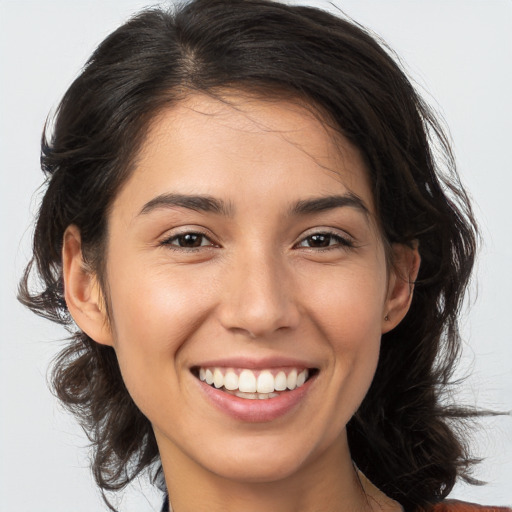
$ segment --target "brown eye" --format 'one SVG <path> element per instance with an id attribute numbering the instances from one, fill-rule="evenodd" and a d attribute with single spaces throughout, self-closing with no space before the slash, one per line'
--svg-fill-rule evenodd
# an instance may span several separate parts
<path id="1" fill-rule="evenodd" d="M 331 243 L 333 237 L 331 235 L 325 234 L 318 234 L 310 236 L 306 240 L 307 242 L 309 247 L 314 247 L 312 248 L 321 247 L 327 247 L 332 244 Z"/>
<path id="2" fill-rule="evenodd" d="M 339 248 L 348 248 L 354 246 L 353 242 L 349 239 L 333 233 L 316 233 L 308 236 L 296 245 L 301 248 L 318 249 L 323 249 L 330 248 L 334 249 Z"/>
<path id="3" fill-rule="evenodd" d="M 173 248 L 193 249 L 201 247 L 209 246 L 213 246 L 213 244 L 204 234 L 200 233 L 189 232 L 173 236 L 169 238 L 162 242 L 162 245 L 169 246 Z"/>
<path id="4" fill-rule="evenodd" d="M 190 233 L 178 236 L 176 239 L 177 244 L 181 247 L 185 247 L 189 248 L 196 247 L 200 247 L 202 244 L 202 242 L 205 237 L 202 235 L 194 233 Z"/>

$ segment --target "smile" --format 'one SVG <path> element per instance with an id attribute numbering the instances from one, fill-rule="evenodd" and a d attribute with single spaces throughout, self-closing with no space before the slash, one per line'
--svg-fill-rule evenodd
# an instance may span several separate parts
<path id="1" fill-rule="evenodd" d="M 284 392 L 291 391 L 303 386 L 308 379 L 311 370 L 300 368 L 266 369 L 257 370 L 238 368 L 206 367 L 201 367 L 194 372 L 199 379 L 212 387 L 241 398 L 250 399 L 270 399 L 279 397 Z"/>

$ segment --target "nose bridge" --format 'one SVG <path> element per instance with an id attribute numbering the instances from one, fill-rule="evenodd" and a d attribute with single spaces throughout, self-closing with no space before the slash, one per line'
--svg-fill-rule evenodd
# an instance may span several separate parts
<path id="1" fill-rule="evenodd" d="M 256 248 L 252 247 L 239 252 L 231 263 L 227 276 L 228 284 L 222 307 L 222 323 L 227 329 L 242 331 L 252 337 L 259 337 L 268 335 L 280 329 L 287 328 L 293 328 L 297 324 L 299 316 L 293 293 L 293 284 L 283 256 L 278 254 L 270 248 L 260 247 Z"/>

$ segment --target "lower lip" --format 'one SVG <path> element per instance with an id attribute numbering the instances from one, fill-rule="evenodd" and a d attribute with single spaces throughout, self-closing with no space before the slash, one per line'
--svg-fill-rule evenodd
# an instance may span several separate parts
<path id="1" fill-rule="evenodd" d="M 300 387 L 290 391 L 283 392 L 277 397 L 266 399 L 244 399 L 217 389 L 194 377 L 199 386 L 201 391 L 205 394 L 208 400 L 222 412 L 240 421 L 255 423 L 269 422 L 285 415 L 298 407 L 305 398 L 310 389 L 313 382 L 316 378 L 316 374 Z"/>

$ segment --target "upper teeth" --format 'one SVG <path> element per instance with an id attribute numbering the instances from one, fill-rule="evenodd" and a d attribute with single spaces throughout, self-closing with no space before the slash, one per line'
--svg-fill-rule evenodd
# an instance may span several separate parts
<path id="1" fill-rule="evenodd" d="M 292 390 L 303 385 L 308 377 L 308 370 L 288 369 L 279 371 L 274 375 L 271 370 L 263 370 L 255 372 L 249 369 L 236 370 L 232 368 L 200 368 L 199 373 L 199 379 L 218 388 L 224 388 L 231 391 L 237 390 L 242 392 L 251 393 L 270 393 L 277 391 Z"/>

